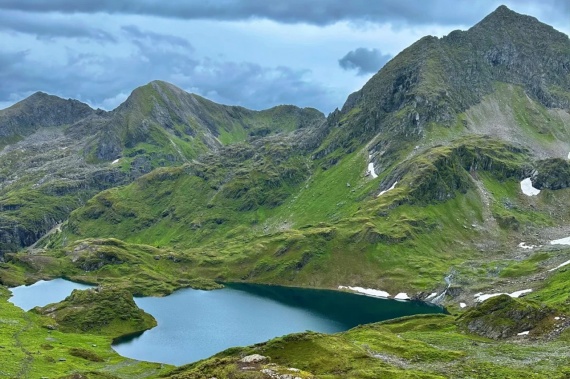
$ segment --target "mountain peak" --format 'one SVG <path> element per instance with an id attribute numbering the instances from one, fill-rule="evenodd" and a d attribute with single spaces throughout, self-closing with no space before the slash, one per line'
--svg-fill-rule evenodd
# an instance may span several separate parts
<path id="1" fill-rule="evenodd" d="M 543 23 L 536 18 L 531 16 L 520 14 L 510 9 L 503 4 L 470 29 L 470 31 L 478 31 L 485 30 L 494 33 L 499 33 L 502 35 L 515 35 L 523 38 L 560 41 L 569 39 L 566 35 L 556 30 L 551 26 Z"/>
<path id="2" fill-rule="evenodd" d="M 48 102 L 55 106 L 62 104 L 70 100 L 63 99 L 63 98 L 40 91 L 36 92 L 13 105 L 14 108 L 17 108 L 21 106 L 38 106 L 39 103 L 44 103 Z"/>
<path id="3" fill-rule="evenodd" d="M 493 12 L 489 15 L 495 14 L 498 15 L 519 15 L 519 14 L 513 11 L 503 4 L 504 5 L 501 5 Z"/>
<path id="4" fill-rule="evenodd" d="M 154 80 L 146 84 L 135 88 L 124 103 L 120 105 L 118 109 L 121 109 L 125 107 L 140 106 L 146 105 L 147 111 L 151 111 L 147 106 L 156 101 L 168 101 L 171 99 L 189 96 L 190 94 L 176 86 L 167 82 L 159 80 Z"/>
<path id="5" fill-rule="evenodd" d="M 25 99 L 23 100 L 28 100 L 36 98 L 47 98 L 50 96 L 58 97 L 54 95 L 50 95 L 44 92 L 40 91 L 37 91 Z"/>
<path id="6" fill-rule="evenodd" d="M 165 89 L 175 92 L 179 92 L 186 93 L 182 89 L 168 82 L 160 80 L 154 80 L 142 86 L 137 88 L 132 92 L 134 92 L 140 89 L 152 89 L 156 91 L 167 90 Z"/>
<path id="7" fill-rule="evenodd" d="M 520 14 L 510 9 L 504 5 L 500 5 L 496 10 L 492 12 L 484 18 L 481 22 L 483 22 L 486 20 L 490 20 L 494 21 L 501 20 L 518 20 L 531 19 L 536 20 L 536 18 L 529 16 Z"/>
<path id="8" fill-rule="evenodd" d="M 32 133 L 41 127 L 52 127 L 66 125 L 70 125 L 96 112 L 91 107 L 77 100 L 68 99 L 66 100 L 54 95 L 50 95 L 43 92 L 37 92 L 10 107 L 0 111 L 0 147 L 3 143 L 2 138 L 13 138 L 17 136 L 23 137 Z"/>
<path id="9" fill-rule="evenodd" d="M 459 115 L 482 101 L 485 96 L 496 92 L 498 82 L 522 88 L 527 97 L 548 108 L 570 109 L 570 98 L 566 95 L 570 89 L 570 41 L 566 35 L 532 17 L 516 13 L 505 6 L 501 6 L 467 31 L 455 31 L 440 39 L 433 37 L 424 37 L 400 53 L 389 62 L 358 91 L 350 95 L 341 110 L 330 117 L 327 126 L 334 137 L 327 137 L 327 143 L 315 155 L 320 158 L 341 146 L 348 152 L 373 140 L 370 150 L 383 152 L 383 161 L 389 166 L 387 157 L 391 154 L 394 158 L 403 150 L 397 141 L 416 139 L 415 146 L 427 134 L 432 124 L 452 126 Z"/>

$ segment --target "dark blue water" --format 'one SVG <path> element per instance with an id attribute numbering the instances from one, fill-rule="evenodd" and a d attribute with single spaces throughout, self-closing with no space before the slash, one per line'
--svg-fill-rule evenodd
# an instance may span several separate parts
<path id="1" fill-rule="evenodd" d="M 29 286 L 23 286 L 15 287 L 10 289 L 13 295 L 8 301 L 27 311 L 37 306 L 44 306 L 51 303 L 56 303 L 61 301 L 71 294 L 74 289 L 85 289 L 90 288 L 93 286 L 73 282 L 61 278 L 53 280 L 45 281 L 41 280 Z"/>
<path id="2" fill-rule="evenodd" d="M 180 365 L 206 358 L 230 347 L 249 345 L 287 334 L 309 330 L 327 333 L 333 333 L 349 329 L 360 324 L 374 322 L 409 315 L 424 313 L 442 313 L 444 309 L 418 302 L 405 302 L 375 298 L 335 291 L 306 289 L 248 284 L 228 284 L 223 290 L 205 291 L 189 289 L 180 290 L 166 297 L 135 298 L 136 303 L 143 309 L 154 316 L 158 322 L 158 326 L 138 336 L 120 339 L 113 347 L 121 355 L 135 359 Z"/>

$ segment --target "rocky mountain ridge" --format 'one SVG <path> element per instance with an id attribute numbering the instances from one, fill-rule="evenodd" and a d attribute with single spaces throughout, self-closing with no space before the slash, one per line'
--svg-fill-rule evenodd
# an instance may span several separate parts
<path id="1" fill-rule="evenodd" d="M 385 65 L 362 89 L 350 95 L 341 110 L 335 111 L 317 135 L 316 141 L 326 140 L 316 152 L 317 158 L 333 154 L 338 148 L 347 153 L 367 142 L 379 173 L 404 157 L 418 145 L 423 145 L 432 138 L 434 124 L 451 130 L 459 122 L 472 133 L 482 129 L 484 134 L 494 133 L 485 125 L 489 120 L 482 122 L 462 117 L 463 113 L 497 91 L 497 83 L 521 88 L 525 96 L 547 109 L 569 109 L 570 73 L 570 41 L 567 36 L 531 17 L 518 14 L 502 6 L 467 31 L 454 31 L 442 38 L 427 36 L 410 46 Z M 515 133 L 519 126 L 511 127 L 505 122 L 500 122 L 496 129 L 504 127 Z M 567 134 L 562 137 L 567 146 L 569 139 Z M 441 138 L 434 143 L 446 143 Z"/>
<path id="2" fill-rule="evenodd" d="M 276 133 L 291 131 L 323 122 L 324 116 L 315 109 L 302 109 L 292 106 L 281 106 L 262 111 L 252 111 L 244 108 L 220 105 L 193 94 L 189 94 L 170 84 L 156 81 L 134 90 L 130 97 L 116 109 L 110 112 L 95 110 L 75 100 L 64 100 L 52 95 L 38 93 L 0 112 L 0 170 L 0 255 L 32 244 L 56 225 L 66 219 L 70 212 L 101 190 L 125 184 L 157 167 L 180 165 L 208 151 L 215 151 L 225 144 L 244 142 Z"/>
<path id="3" fill-rule="evenodd" d="M 427 36 L 399 54 L 325 120 L 314 111 L 285 107 L 259 112 L 218 105 L 159 81 L 137 89 L 124 105 L 109 113 L 92 114 L 70 126 L 44 128 L 0 151 L 0 167 L 15 167 L 0 172 L 8 180 L 0 193 L 0 242 L 12 241 L 18 226 L 29 220 L 32 227 L 21 234 L 34 237 L 11 245 L 0 266 L 0 283 L 11 286 L 59 276 L 121 289 L 121 297 L 169 294 L 182 287 L 213 289 L 228 281 L 347 290 L 446 305 L 450 315 L 418 316 L 361 326 L 340 334 L 299 333 L 243 348 L 232 348 L 208 359 L 169 371 L 153 368 L 151 374 L 179 378 L 279 376 L 287 366 L 303 377 L 415 377 L 562 378 L 568 376 L 570 328 L 570 224 L 570 106 L 569 38 L 532 18 L 520 15 L 502 6 L 468 31 L 456 31 L 440 39 Z M 79 159 L 83 166 L 116 174 L 123 185 L 101 190 L 93 186 L 76 170 L 78 192 L 69 192 L 69 176 L 54 186 L 48 170 L 57 159 Z M 26 321 L 35 334 L 41 322 L 20 314 L 4 324 L 11 331 Z M 28 251 L 13 252 L 40 237 L 45 227 L 64 221 Z M 58 156 L 40 154 L 47 141 L 58 141 Z M 263 363 L 244 366 L 243 358 L 257 354 L 265 359 Z M 88 136 L 82 145 L 68 145 L 73 136 Z M 106 362 L 83 369 L 91 371 L 110 368 Z M 76 294 L 75 299 L 92 303 L 92 296 Z M 63 313 L 74 306 L 69 299 L 61 305 Z M 103 358 L 110 350 L 90 346 Z M 0 349 L 10 362 L 12 351 Z"/>
<path id="4" fill-rule="evenodd" d="M 41 128 L 66 125 L 70 125 L 84 118 L 97 113 L 105 113 L 100 110 L 95 111 L 88 105 L 72 99 L 66 100 L 60 98 L 56 96 L 46 94 L 41 92 L 37 92 L 29 97 L 6 109 L 0 111 L 0 148 L 1 148 L 12 142 L 22 139 Z"/>

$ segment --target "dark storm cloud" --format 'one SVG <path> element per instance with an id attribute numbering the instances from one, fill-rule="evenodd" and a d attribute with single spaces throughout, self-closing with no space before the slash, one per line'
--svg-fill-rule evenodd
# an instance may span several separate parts
<path id="1" fill-rule="evenodd" d="M 440 23 L 447 24 L 470 24 L 475 22 L 484 14 L 488 13 L 503 2 L 492 0 L 473 1 L 461 0 L 435 0 L 431 1 L 401 0 L 397 1 L 387 0 L 313 0 L 309 3 L 305 0 L 289 0 L 281 2 L 252 0 L 198 1 L 114 0 L 101 0 L 97 1 L 85 0 L 2 0 L 0 4 L 0 9 L 7 9 L 37 12 L 86 13 L 134 14 L 187 19 L 241 20 L 252 18 L 265 18 L 287 23 L 307 22 L 311 24 L 324 25 L 341 21 L 404 22 L 414 24 Z M 544 0 L 540 3 L 544 13 L 562 21 L 570 15 L 570 6 L 566 0 Z M 516 2 L 502 1 L 508 4 L 526 6 L 531 0 L 517 0 Z"/>
<path id="2" fill-rule="evenodd" d="M 357 70 L 357 75 L 364 75 L 377 72 L 392 56 L 388 54 L 383 54 L 379 49 L 369 49 L 361 47 L 349 52 L 342 58 L 338 62 L 341 68 L 345 70 Z"/>
<path id="3" fill-rule="evenodd" d="M 267 67 L 255 63 L 196 57 L 191 43 L 181 37 L 145 30 L 133 25 L 122 26 L 121 44 L 127 43 L 126 48 L 132 51 L 126 55 L 78 52 L 70 48 L 66 48 L 64 59 L 58 61 L 33 59 L 27 51 L 13 52 L 0 52 L 0 103 L 22 98 L 35 91 L 39 90 L 65 97 L 74 97 L 97 106 L 117 105 L 113 98 L 118 95 L 130 93 L 134 88 L 155 79 L 166 80 L 178 86 L 203 95 L 215 101 L 258 109 L 265 108 L 285 103 L 329 109 L 333 106 L 327 90 L 319 84 L 310 81 L 310 71 L 293 69 L 286 67 Z M 339 99 L 334 99 L 336 105 Z"/>
<path id="4" fill-rule="evenodd" d="M 137 26 L 133 25 L 122 26 L 121 28 L 130 38 L 140 40 L 145 40 L 153 45 L 158 44 L 166 44 L 175 47 L 179 47 L 192 51 L 194 50 L 191 44 L 185 39 L 180 37 L 149 31 L 141 31 Z"/>
<path id="5" fill-rule="evenodd" d="M 40 39 L 50 39 L 58 37 L 69 38 L 85 38 L 95 40 L 101 42 L 116 42 L 115 38 L 109 33 L 97 28 L 90 27 L 80 23 L 72 21 L 56 20 L 45 17 L 40 17 L 20 12 L 0 12 L 0 31 L 9 31 L 33 35 Z"/>

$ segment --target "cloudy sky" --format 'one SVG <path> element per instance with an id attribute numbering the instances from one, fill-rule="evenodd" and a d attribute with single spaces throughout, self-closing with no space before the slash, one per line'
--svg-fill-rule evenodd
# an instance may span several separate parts
<path id="1" fill-rule="evenodd" d="M 570 34 L 570 2 L 566 0 L 516 0 L 506 1 L 482 0 L 430 0 L 152 0 L 0 0 L 0 108 L 4 108 L 39 90 L 66 98 L 76 98 L 93 106 L 109 110 L 123 102 L 133 89 L 152 80 L 161 79 L 221 103 L 261 109 L 280 104 L 316 107 L 327 114 L 342 105 L 348 95 L 359 88 L 392 57 L 421 37 L 427 35 L 443 36 L 456 29 L 467 29 L 503 3 L 517 12 L 531 15 L 565 33 Z"/>

